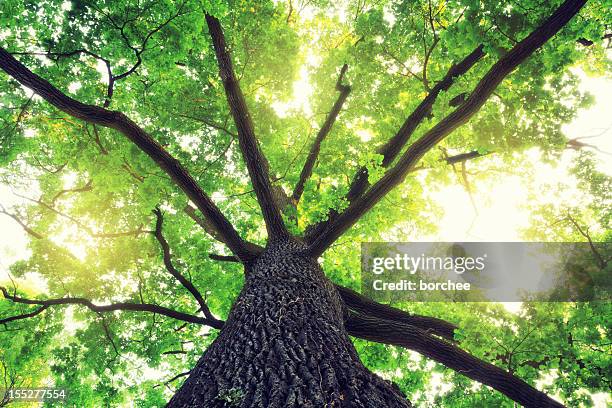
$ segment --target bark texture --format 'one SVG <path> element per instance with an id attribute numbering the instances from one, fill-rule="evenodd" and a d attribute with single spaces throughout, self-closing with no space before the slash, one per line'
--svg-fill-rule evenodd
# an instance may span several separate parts
<path id="1" fill-rule="evenodd" d="M 410 403 L 394 385 L 369 372 L 361 363 L 344 327 L 345 311 L 337 291 L 314 260 L 304 255 L 306 247 L 299 242 L 284 240 L 271 243 L 263 254 L 248 271 L 245 285 L 228 318 L 225 327 L 197 364 L 186 381 L 169 403 L 168 407 L 411 407 Z"/>

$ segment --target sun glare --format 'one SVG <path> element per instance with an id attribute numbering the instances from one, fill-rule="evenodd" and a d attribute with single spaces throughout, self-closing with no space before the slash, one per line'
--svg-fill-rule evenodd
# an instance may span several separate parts
<path id="1" fill-rule="evenodd" d="M 312 116 L 312 111 L 310 103 L 310 99 L 312 95 L 312 87 L 309 78 L 308 64 L 300 68 L 298 81 L 294 81 L 292 99 L 285 102 L 277 101 L 272 104 L 272 108 L 279 117 L 283 118 L 288 116 L 289 112 L 293 111 L 300 112 L 307 116 Z"/>

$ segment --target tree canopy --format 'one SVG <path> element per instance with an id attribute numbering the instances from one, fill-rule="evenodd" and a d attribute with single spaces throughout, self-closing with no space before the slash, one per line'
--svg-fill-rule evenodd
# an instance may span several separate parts
<path id="1" fill-rule="evenodd" d="M 163 406 L 216 336 L 244 282 L 243 266 L 271 237 L 293 234 L 304 238 L 334 284 L 359 289 L 359 242 L 423 236 L 436 230 L 441 206 L 429 199 L 431 191 L 459 182 L 472 194 L 510 172 L 528 180 L 538 167 L 527 162 L 525 152 L 538 150 L 541 163 L 554 163 L 576 140 L 561 129 L 594 100 L 581 90 L 578 72 L 609 77 L 612 15 L 609 1 L 572 2 L 444 0 L 252 1 L 132 0 L 4 0 L 0 8 L 0 154 L 0 182 L 11 190 L 11 202 L 0 202 L 0 215 L 12 219 L 29 235 L 28 256 L 11 266 L 0 303 L 0 358 L 6 386 L 39 386 L 50 382 L 70 390 L 70 402 L 76 406 Z M 452 321 L 451 337 L 475 358 L 494 365 L 572 406 L 592 406 L 591 394 L 610 392 L 610 303 L 525 303 L 519 313 L 510 313 L 499 303 L 394 303 L 401 310 Z M 422 357 L 401 347 L 355 338 L 355 345 L 366 367 L 395 383 L 416 406 L 514 406 L 510 398 L 440 364 L 433 356 Z M 593 156 L 580 149 L 570 171 L 577 179 L 582 201 L 532 205 L 533 224 L 523 233 L 528 241 L 610 241 L 610 176 L 597 170 Z M 564 187 L 550 186 L 550 197 Z"/>

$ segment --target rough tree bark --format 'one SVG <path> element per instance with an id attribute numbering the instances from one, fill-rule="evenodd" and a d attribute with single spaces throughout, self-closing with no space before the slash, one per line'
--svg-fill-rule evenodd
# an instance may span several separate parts
<path id="1" fill-rule="evenodd" d="M 373 374 L 362 365 L 344 327 L 345 311 L 340 297 L 315 260 L 305 255 L 303 244 L 293 241 L 283 240 L 272 243 L 247 272 L 245 285 L 228 318 L 223 330 L 192 371 L 189 377 L 169 403 L 168 407 L 389 407 L 411 407 L 410 403 L 394 385 Z"/>

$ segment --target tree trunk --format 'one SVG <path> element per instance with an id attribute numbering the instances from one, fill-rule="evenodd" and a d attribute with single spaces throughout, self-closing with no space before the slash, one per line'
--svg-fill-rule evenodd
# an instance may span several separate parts
<path id="1" fill-rule="evenodd" d="M 340 298 L 331 282 L 326 278 L 315 260 L 303 255 L 305 247 L 297 242 L 281 241 L 269 244 L 267 249 L 247 272 L 246 283 L 231 311 L 225 326 L 218 337 L 204 354 L 183 385 L 169 403 L 170 407 L 411 407 L 410 403 L 395 386 L 372 373 L 363 366 L 344 328 L 344 312 Z"/>

